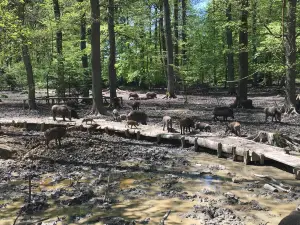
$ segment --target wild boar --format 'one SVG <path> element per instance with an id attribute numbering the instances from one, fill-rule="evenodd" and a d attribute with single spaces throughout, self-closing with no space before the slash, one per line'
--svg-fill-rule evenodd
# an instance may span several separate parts
<path id="1" fill-rule="evenodd" d="M 133 127 L 134 125 L 136 129 L 139 124 L 138 123 L 138 122 L 131 120 L 127 120 L 125 127 L 127 127 L 131 126 L 130 128 L 132 129 L 132 125 Z"/>
<path id="2" fill-rule="evenodd" d="M 233 119 L 234 119 L 234 117 L 233 110 L 231 108 L 227 107 L 215 107 L 213 111 L 214 118 L 213 116 L 214 121 L 217 121 L 218 120 L 218 116 L 222 116 L 224 121 L 227 121 L 227 118 L 230 117 Z"/>
<path id="3" fill-rule="evenodd" d="M 61 138 L 65 136 L 67 132 L 65 127 L 54 127 L 49 129 L 44 132 L 44 136 L 46 141 L 46 145 L 48 149 L 48 145 L 50 141 L 55 139 L 56 143 L 56 146 L 58 141 L 60 147 L 61 145 Z"/>
<path id="4" fill-rule="evenodd" d="M 152 99 L 157 98 L 157 94 L 154 92 L 147 92 L 146 95 L 147 100 L 148 99 Z"/>
<path id="5" fill-rule="evenodd" d="M 51 109 L 54 122 L 56 120 L 56 116 L 60 116 L 64 119 L 62 120 L 65 121 L 65 117 L 69 118 L 70 121 L 72 117 L 78 119 L 79 119 L 79 117 L 76 111 L 73 109 L 68 108 L 66 105 L 53 105 Z"/>
<path id="6" fill-rule="evenodd" d="M 120 112 L 116 109 L 114 109 L 113 112 L 112 111 L 114 121 L 118 121 L 119 113 Z"/>
<path id="7" fill-rule="evenodd" d="M 274 117 L 276 122 L 277 121 L 281 122 L 281 117 L 282 113 L 278 108 L 274 107 L 268 107 L 264 109 L 265 117 L 265 121 L 267 122 L 268 117 L 271 116 L 272 118 L 272 123 L 273 121 Z"/>
<path id="8" fill-rule="evenodd" d="M 125 114 L 121 114 L 118 119 L 121 120 L 119 121 L 126 120 L 127 119 L 127 115 Z"/>
<path id="9" fill-rule="evenodd" d="M 140 108 L 140 102 L 137 102 L 137 101 L 133 103 L 132 108 L 134 110 L 139 110 Z"/>
<path id="10" fill-rule="evenodd" d="M 238 122 L 232 122 L 226 125 L 226 129 L 225 134 L 229 131 L 233 133 L 238 136 L 241 136 L 241 124 Z"/>
<path id="11" fill-rule="evenodd" d="M 133 120 L 140 123 L 144 125 L 147 125 L 147 121 L 148 117 L 146 113 L 145 112 L 137 111 L 133 111 L 131 112 L 127 115 L 127 119 L 129 120 Z"/>
<path id="12" fill-rule="evenodd" d="M 300 211 L 296 210 L 294 211 L 292 211 L 289 215 L 285 217 L 280 221 L 278 225 L 299 225 L 300 223 Z"/>
<path id="13" fill-rule="evenodd" d="M 169 116 L 164 116 L 163 119 L 163 132 L 165 130 L 165 126 L 167 126 L 167 130 L 169 133 L 172 129 L 172 118 Z"/>
<path id="14" fill-rule="evenodd" d="M 140 97 L 139 96 L 137 93 L 132 92 L 130 93 L 129 94 L 128 100 L 130 98 L 136 99 Z"/>
<path id="15" fill-rule="evenodd" d="M 193 128 L 195 127 L 195 123 L 194 123 L 193 119 L 189 118 L 183 118 L 185 119 L 181 119 L 180 122 L 180 126 L 181 134 L 185 134 L 185 132 L 187 132 L 188 129 L 190 133 L 190 129 L 191 127 Z"/>
<path id="16" fill-rule="evenodd" d="M 195 124 L 195 130 L 198 130 L 207 132 L 211 132 L 211 126 L 209 124 L 201 122 L 199 122 Z"/>

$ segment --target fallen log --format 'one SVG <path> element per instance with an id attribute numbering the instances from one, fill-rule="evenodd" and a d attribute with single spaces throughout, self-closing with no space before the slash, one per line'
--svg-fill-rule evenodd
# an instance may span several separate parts
<path id="1" fill-rule="evenodd" d="M 262 187 L 265 189 L 273 192 L 278 192 L 278 189 L 277 189 L 271 185 L 270 184 L 266 184 Z"/>
<path id="2" fill-rule="evenodd" d="M 254 174 L 255 177 L 263 178 L 268 180 L 275 184 L 280 186 L 281 187 L 285 189 L 287 189 L 291 190 L 293 188 L 290 186 L 288 186 L 284 184 L 283 183 L 278 181 L 274 178 L 268 175 L 266 175 Z"/>

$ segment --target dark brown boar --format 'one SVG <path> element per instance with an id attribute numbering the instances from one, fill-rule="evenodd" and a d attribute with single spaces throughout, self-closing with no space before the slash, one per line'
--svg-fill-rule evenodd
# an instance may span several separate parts
<path id="1" fill-rule="evenodd" d="M 238 136 L 241 136 L 241 124 L 238 122 L 232 122 L 226 125 L 226 129 L 225 134 L 229 131 L 233 133 Z"/>
<path id="2" fill-rule="evenodd" d="M 131 112 L 127 115 L 127 119 L 129 120 L 133 120 L 140 123 L 144 125 L 147 125 L 147 119 L 148 117 L 146 113 L 141 111 L 135 111 L 135 110 Z"/>
<path id="3" fill-rule="evenodd" d="M 234 117 L 233 110 L 231 108 L 227 107 L 215 107 L 213 111 L 213 114 L 214 118 L 213 116 L 214 121 L 217 121 L 218 120 L 218 116 L 222 116 L 224 121 L 227 121 L 227 118 L 230 117 L 233 119 L 234 119 Z"/>
<path id="4" fill-rule="evenodd" d="M 139 96 L 137 93 L 132 92 L 130 93 L 129 94 L 128 100 L 130 98 L 136 99 L 140 97 Z"/>
<path id="5" fill-rule="evenodd" d="M 133 103 L 132 108 L 134 110 L 139 110 L 140 108 L 140 102 L 137 101 Z"/>
<path id="6" fill-rule="evenodd" d="M 281 117 L 282 113 L 278 108 L 274 107 L 268 107 L 264 109 L 265 117 L 265 121 L 267 121 L 267 120 L 270 115 L 272 118 L 272 123 L 273 121 L 274 117 L 276 122 L 277 121 L 281 122 Z"/>
<path id="7" fill-rule="evenodd" d="M 193 128 L 195 127 L 195 123 L 194 123 L 193 119 L 189 118 L 183 118 L 185 119 L 181 119 L 180 122 L 180 126 L 181 134 L 185 134 L 185 132 L 187 132 L 188 129 L 190 133 L 190 129 L 191 127 Z"/>
<path id="8" fill-rule="evenodd" d="M 296 210 L 294 211 L 292 211 L 289 215 L 285 217 L 280 221 L 278 225 L 299 225 L 300 223 L 300 211 Z"/>
<path id="9" fill-rule="evenodd" d="M 64 137 L 65 136 L 67 132 L 65 127 L 54 127 L 49 129 L 44 132 L 44 136 L 46 141 L 46 145 L 48 149 L 48 145 L 50 141 L 55 139 L 56 143 L 56 146 L 58 141 L 60 147 L 61 145 L 61 141 L 62 137 Z"/>
<path id="10" fill-rule="evenodd" d="M 172 118 L 169 116 L 164 116 L 163 119 L 163 132 L 165 130 L 165 126 L 167 126 L 167 130 L 168 132 L 172 131 Z"/>
<path id="11" fill-rule="evenodd" d="M 199 122 L 195 124 L 195 130 L 198 130 L 199 128 L 200 131 L 211 132 L 211 126 L 209 124 L 201 122 Z"/>
<path id="12" fill-rule="evenodd" d="M 147 100 L 148 99 L 152 99 L 157 98 L 157 94 L 154 92 L 147 92 L 146 95 Z"/>
<path id="13" fill-rule="evenodd" d="M 62 120 L 65 121 L 65 117 L 69 118 L 70 121 L 71 119 L 71 112 L 67 106 L 65 105 L 53 105 L 51 109 L 54 122 L 56 120 L 56 116 L 60 116 L 64 119 Z"/>

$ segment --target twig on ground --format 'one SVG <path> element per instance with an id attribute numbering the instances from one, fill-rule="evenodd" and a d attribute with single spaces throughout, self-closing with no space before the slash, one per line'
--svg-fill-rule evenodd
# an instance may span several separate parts
<path id="1" fill-rule="evenodd" d="M 160 223 L 160 225 L 164 225 L 164 221 L 167 220 L 168 217 L 171 212 L 171 210 L 169 210 L 164 216 L 161 220 Z"/>

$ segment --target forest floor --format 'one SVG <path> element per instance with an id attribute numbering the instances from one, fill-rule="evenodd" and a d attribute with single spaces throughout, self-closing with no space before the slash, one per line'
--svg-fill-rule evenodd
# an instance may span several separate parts
<path id="1" fill-rule="evenodd" d="M 170 209 L 170 214 L 165 221 L 165 224 L 278 224 L 281 218 L 289 214 L 300 202 L 300 182 L 295 180 L 293 175 L 275 167 L 272 163 L 262 166 L 253 165 L 245 166 L 241 163 L 226 159 L 218 159 L 214 154 L 193 152 L 193 148 L 181 149 L 179 145 L 167 144 L 158 145 L 155 143 L 128 139 L 117 136 L 110 136 L 103 133 L 71 132 L 64 138 L 60 148 L 51 142 L 49 149 L 45 147 L 41 132 L 31 131 L 10 127 L 1 127 L 0 148 L 15 152 L 13 157 L 8 159 L 0 159 L 0 224 L 12 224 L 19 213 L 18 224 L 98 224 L 135 224 L 158 224 Z M 168 100 L 162 99 L 163 95 L 158 95 L 158 99 L 141 101 L 141 109 L 149 115 L 149 124 L 161 124 L 161 120 L 164 115 L 171 115 L 175 120 L 175 128 L 178 132 L 178 119 L 184 116 L 192 116 L 195 120 L 207 122 L 212 125 L 212 131 L 224 134 L 224 122 L 212 122 L 212 108 L 218 105 L 228 105 L 234 102 L 234 97 L 224 96 L 220 91 L 206 96 L 188 96 L 188 104 L 184 104 L 184 99 L 181 95 L 176 99 Z M 242 109 L 235 109 L 235 119 L 242 124 L 242 133 L 248 135 L 255 133 L 259 130 L 276 131 L 295 136 L 299 134 L 300 116 L 285 116 L 280 123 L 264 122 L 263 108 L 274 104 L 283 105 L 283 99 L 275 89 L 266 90 L 250 90 L 249 97 L 253 102 L 255 109 L 250 110 Z M 26 94 L 5 92 L 8 98 L 1 97 L 0 116 L 9 119 L 13 117 L 28 118 L 42 118 L 50 116 L 50 106 L 40 105 L 37 111 L 23 110 L 20 99 L 26 98 Z M 269 181 L 252 176 L 255 174 L 268 175 L 294 188 L 289 192 L 272 192 L 262 187 Z M 124 97 L 124 106 L 120 113 L 129 113 L 132 101 L 128 100 L 128 91 L 119 91 L 118 95 Z M 26 205 L 28 197 L 28 175 L 32 177 L 32 186 L 31 205 Z M 78 110 L 80 118 L 86 116 L 92 106 L 81 105 Z M 109 116 L 104 116 L 108 120 L 113 119 Z"/>

